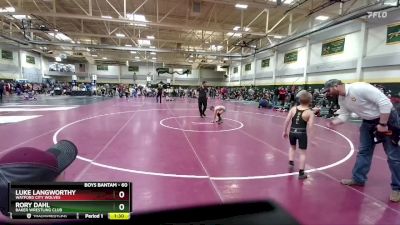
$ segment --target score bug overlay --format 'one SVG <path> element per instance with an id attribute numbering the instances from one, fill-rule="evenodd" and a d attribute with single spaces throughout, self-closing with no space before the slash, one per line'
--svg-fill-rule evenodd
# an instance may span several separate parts
<path id="1" fill-rule="evenodd" d="M 129 219 L 132 210 L 131 203 L 131 194 L 132 184 L 129 182 L 64 182 L 60 183 L 11 183 L 9 186 L 9 214 L 11 219 L 44 219 L 48 218 L 57 219 Z"/>

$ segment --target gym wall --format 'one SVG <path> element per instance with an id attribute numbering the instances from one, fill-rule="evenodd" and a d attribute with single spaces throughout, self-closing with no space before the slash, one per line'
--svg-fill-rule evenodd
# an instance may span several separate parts
<path id="1" fill-rule="evenodd" d="M 324 83 L 328 79 L 336 78 L 348 82 L 363 81 L 373 83 L 377 83 L 396 84 L 400 83 L 400 43 L 394 44 L 386 44 L 387 27 L 393 24 L 400 23 L 400 10 L 396 10 L 388 13 L 388 17 L 384 19 L 380 18 L 369 19 L 363 24 L 362 20 L 354 20 L 312 35 L 307 39 L 300 40 L 260 53 L 238 62 L 234 62 L 229 69 L 229 86 L 266 85 L 291 85 L 295 84 L 302 85 L 307 84 L 311 85 Z M 322 56 L 321 53 L 323 43 L 329 42 L 344 38 L 345 42 L 343 52 L 336 54 L 331 54 Z M 297 51 L 297 61 L 284 63 L 285 54 Z M 269 66 L 262 67 L 262 60 L 269 60 Z M 245 71 L 245 64 L 251 64 L 251 70 Z M 233 69 L 237 66 L 237 70 Z"/>

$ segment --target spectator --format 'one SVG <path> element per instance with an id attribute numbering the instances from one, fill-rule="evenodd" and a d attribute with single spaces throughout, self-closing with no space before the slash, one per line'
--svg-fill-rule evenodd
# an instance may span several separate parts
<path id="1" fill-rule="evenodd" d="M 259 101 L 259 105 L 258 108 L 270 108 L 271 106 L 269 103 L 269 102 L 265 96 Z"/>
<path id="2" fill-rule="evenodd" d="M 288 92 L 284 89 L 286 88 L 280 87 L 279 94 L 279 101 L 280 101 L 282 106 L 284 106 L 287 93 Z"/>
<path id="3" fill-rule="evenodd" d="M 4 90 L 4 82 L 2 79 L 0 82 L 0 101 L 2 99 Z"/>

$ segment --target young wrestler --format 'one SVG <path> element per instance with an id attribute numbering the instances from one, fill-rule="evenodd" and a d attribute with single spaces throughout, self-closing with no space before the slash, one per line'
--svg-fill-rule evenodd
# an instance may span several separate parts
<path id="1" fill-rule="evenodd" d="M 225 106 L 219 105 L 215 106 L 211 106 L 210 109 L 212 111 L 214 111 L 214 117 L 212 122 L 222 123 L 222 118 L 221 116 L 226 110 Z M 215 119 L 218 117 L 218 120 Z"/>
<path id="2" fill-rule="evenodd" d="M 298 94 L 300 105 L 292 108 L 289 112 L 287 117 L 285 121 L 284 127 L 283 138 L 289 138 L 291 146 L 289 152 L 289 169 L 293 171 L 294 165 L 294 159 L 296 147 L 296 142 L 298 141 L 300 152 L 299 179 L 306 179 L 308 175 L 304 173 L 306 157 L 307 142 L 308 144 L 307 135 L 312 136 L 312 131 L 314 120 L 314 113 L 310 108 L 310 104 L 312 100 L 312 96 L 308 91 L 302 90 Z M 290 133 L 288 132 L 289 122 L 291 121 Z M 308 131 L 306 130 L 308 126 Z"/>

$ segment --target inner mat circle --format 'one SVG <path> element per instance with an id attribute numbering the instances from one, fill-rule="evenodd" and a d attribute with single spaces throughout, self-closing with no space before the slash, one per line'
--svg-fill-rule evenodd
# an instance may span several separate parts
<path id="1" fill-rule="evenodd" d="M 167 128 L 189 132 L 225 132 L 232 131 L 240 129 L 244 126 L 242 122 L 233 119 L 227 118 L 223 118 L 223 124 L 211 123 L 209 118 L 202 118 L 198 116 L 177 116 L 175 117 L 171 117 L 165 118 L 160 121 L 160 125 Z"/>

